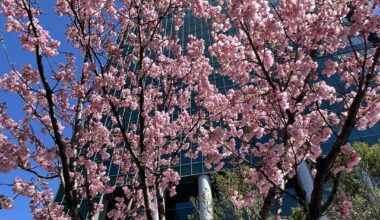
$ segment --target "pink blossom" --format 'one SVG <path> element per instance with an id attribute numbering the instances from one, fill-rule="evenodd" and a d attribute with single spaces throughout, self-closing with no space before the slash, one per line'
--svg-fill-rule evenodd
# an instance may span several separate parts
<path id="1" fill-rule="evenodd" d="M 344 216 L 349 216 L 351 211 L 351 202 L 350 202 L 348 197 L 346 196 L 344 192 L 343 191 L 340 195 L 341 199 L 341 205 L 342 203 L 340 213 Z"/>
<path id="2" fill-rule="evenodd" d="M 13 207 L 13 200 L 10 198 L 4 196 L 0 196 L 0 209 L 12 209 Z"/>

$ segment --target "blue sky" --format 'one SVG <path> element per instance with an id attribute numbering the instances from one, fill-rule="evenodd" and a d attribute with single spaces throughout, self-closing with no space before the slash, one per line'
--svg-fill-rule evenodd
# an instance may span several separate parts
<path id="1" fill-rule="evenodd" d="M 19 42 L 18 35 L 13 33 L 7 33 L 4 28 L 5 22 L 5 18 L 1 14 L 0 19 L 0 34 L 3 38 L 11 61 L 18 69 L 25 64 L 31 64 L 35 67 L 35 59 L 32 53 L 23 51 Z M 39 19 L 44 27 L 49 30 L 52 37 L 61 41 L 62 42 L 60 50 L 64 50 L 66 51 L 70 49 L 64 39 L 64 33 L 66 25 L 65 20 L 56 16 L 54 12 L 54 1 L 39 1 L 44 12 Z M 33 219 L 28 205 L 29 199 L 19 195 L 14 202 L 14 206 L 12 210 L 0 210 L 0 220 L 24 220 Z M 15 119 L 20 119 L 24 114 L 21 108 L 22 104 L 21 100 L 17 95 L 6 93 L 0 89 L 0 103 L 5 102 L 7 103 L 8 113 Z M 16 177 L 21 177 L 26 180 L 32 178 L 33 176 L 24 172 L 25 171 L 16 170 L 6 174 L 0 174 L 0 184 L 5 184 L 12 183 Z M 0 51 L 0 76 L 10 71 L 10 67 L 6 60 L 5 52 L 1 44 Z M 0 194 L 12 195 L 11 188 L 12 187 L 0 185 Z M 58 180 L 49 183 L 55 193 L 59 184 Z"/>

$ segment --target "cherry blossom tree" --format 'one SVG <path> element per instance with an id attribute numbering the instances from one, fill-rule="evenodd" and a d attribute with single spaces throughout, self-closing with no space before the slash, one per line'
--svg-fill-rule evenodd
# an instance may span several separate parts
<path id="1" fill-rule="evenodd" d="M 336 195 L 340 173 L 349 171 L 360 159 L 348 142 L 352 129 L 365 129 L 376 124 L 380 120 L 379 73 L 380 46 L 373 43 L 379 33 L 380 18 L 373 14 L 378 1 L 289 0 L 279 1 L 256 0 L 252 1 L 234 0 L 203 1 L 161 0 L 95 0 L 56 0 L 55 14 L 67 22 L 66 41 L 54 39 L 44 27 L 43 11 L 36 0 L 2 0 L 0 4 L 1 12 L 6 18 L 5 30 L 19 34 L 21 47 L 35 56 L 35 63 L 26 63 L 20 69 L 10 63 L 11 71 L 0 78 L 0 89 L 18 94 L 23 101 L 25 116 L 22 120 L 15 120 L 4 104 L 0 109 L 0 173 L 7 173 L 18 168 L 35 175 L 37 180 L 16 179 L 11 185 L 14 193 L 32 198 L 30 205 L 35 219 L 85 219 L 80 213 L 80 200 L 88 202 L 88 219 L 92 218 L 104 209 L 103 204 L 96 202 L 95 197 L 115 192 L 116 187 L 110 184 L 107 162 L 119 167 L 118 185 L 123 188 L 123 197 L 116 198 L 116 207 L 107 214 L 112 219 L 122 219 L 126 216 L 143 219 L 154 219 L 154 210 L 158 209 L 160 220 L 165 218 L 163 191 L 174 193 L 180 177 L 170 166 L 178 163 L 177 154 L 183 150 L 190 150 L 187 156 L 202 152 L 207 166 L 216 165 L 217 169 L 222 169 L 224 162 L 249 165 L 250 169 L 244 173 L 245 181 L 256 187 L 244 197 L 233 191 L 232 199 L 237 208 L 252 205 L 257 197 L 265 198 L 259 214 L 261 219 L 267 218 L 272 202 L 281 203 L 282 194 L 287 193 L 284 189 L 289 180 L 297 176 L 297 165 L 306 160 L 314 170 L 314 188 L 309 202 L 304 194 L 289 195 L 301 203 L 309 219 L 318 219 L 343 196 Z M 212 45 L 207 49 L 204 40 L 189 35 L 183 47 L 178 36 L 185 14 L 190 12 L 196 17 L 206 20 L 212 33 Z M 53 194 L 46 183 L 53 178 L 60 178 L 69 212 L 65 212 L 64 207 L 52 201 Z M 223 94 L 208 79 L 215 72 L 234 82 L 236 86 Z M 11 195 L 0 195 L 0 208 L 12 208 Z M 330 197 L 323 198 L 323 190 L 328 179 L 334 179 Z M 331 139 L 333 144 L 323 153 L 321 144 Z M 205 55 L 206 49 L 217 61 L 215 66 Z M 69 44 L 72 51 L 60 51 L 61 43 Z M 345 158 L 344 163 L 335 165 L 339 157 Z M 195 150 L 190 149 L 190 145 L 197 146 Z M 277 218 L 282 213 L 278 207 Z"/>
<path id="2" fill-rule="evenodd" d="M 321 1 L 317 0 L 299 1 L 292 0 L 276 1 L 259 0 L 255 1 L 240 1 L 229 0 L 216 2 L 222 10 L 217 13 L 203 15 L 205 19 L 209 19 L 212 27 L 213 44 L 208 50 L 216 58 L 219 65 L 214 70 L 237 84 L 224 94 L 218 94 L 218 100 L 210 110 L 210 118 L 221 122 L 221 126 L 200 130 L 205 138 L 199 141 L 200 150 L 208 157 L 208 163 L 222 166 L 226 160 L 240 164 L 249 164 L 251 168 L 245 175 L 245 181 L 257 186 L 248 196 L 241 196 L 235 190 L 232 196 L 236 207 L 250 206 L 255 202 L 255 198 L 266 197 L 260 212 L 261 219 L 266 219 L 274 202 L 281 200 L 283 194 L 288 194 L 301 203 L 309 219 L 317 219 L 326 214 L 339 198 L 347 197 L 337 196 L 339 177 L 342 172 L 349 172 L 361 159 L 348 143 L 351 132 L 355 129 L 362 130 L 375 125 L 380 119 L 379 63 L 380 51 L 379 43 L 380 17 L 373 14 L 379 1 Z M 301 188 L 296 196 L 283 190 L 290 179 L 298 176 L 297 168 L 304 160 L 313 168 L 314 182 L 309 202 Z M 332 182 L 330 197 L 325 198 L 323 192 L 328 181 Z M 331 143 L 323 151 L 322 144 L 327 142 Z M 339 166 L 336 158 L 345 158 Z M 282 213 L 278 205 L 277 217 Z M 344 207 L 347 202 L 340 199 Z"/>
<path id="3" fill-rule="evenodd" d="M 104 209 L 103 204 L 94 202 L 96 196 L 113 193 L 117 187 L 110 184 L 111 178 L 108 174 L 109 166 L 114 165 L 119 167 L 118 186 L 123 187 L 123 197 L 116 198 L 116 208 L 108 213 L 109 218 L 122 219 L 126 216 L 153 219 L 154 209 L 159 209 L 160 219 L 165 219 L 163 192 L 167 190 L 173 195 L 180 175 L 169 167 L 177 162 L 177 153 L 188 148 L 198 129 L 205 121 L 206 112 L 205 103 L 215 87 L 209 84 L 208 77 L 212 72 L 212 68 L 204 54 L 204 41 L 188 35 L 186 51 L 180 45 L 178 34 L 186 10 L 199 7 L 196 2 L 178 1 L 85 1 L 57 0 L 55 6 L 56 15 L 68 20 L 65 43 L 71 44 L 72 51 L 63 52 L 59 50 L 61 42 L 51 37 L 48 30 L 44 29 L 43 12 L 37 1 L 23 0 L 3 0 L 0 5 L 2 14 L 7 18 L 5 26 L 7 31 L 18 33 L 22 48 L 35 56 L 35 63 L 28 63 L 19 69 L 10 63 L 11 71 L 0 78 L 0 86 L 3 90 L 18 94 L 23 101 L 24 118 L 17 122 L 7 113 L 5 104 L 1 105 L 0 113 L 1 173 L 6 173 L 18 168 L 34 174 L 39 180 L 33 181 L 17 178 L 12 185 L 14 193 L 32 198 L 30 206 L 36 219 L 84 219 L 80 212 L 81 199 L 88 203 L 88 219 L 92 218 Z M 51 202 L 53 195 L 46 182 L 54 178 L 60 178 L 69 212 L 65 213 L 62 205 Z M 1 208 L 9 208 L 13 205 L 9 196 L 1 195 Z M 171 27 L 163 25 L 169 22 Z M 196 93 L 196 98 L 190 99 Z"/>

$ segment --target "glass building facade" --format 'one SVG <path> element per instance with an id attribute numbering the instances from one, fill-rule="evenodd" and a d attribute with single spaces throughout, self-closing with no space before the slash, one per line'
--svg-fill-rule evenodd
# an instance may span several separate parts
<path id="1" fill-rule="evenodd" d="M 199 154 L 197 158 L 190 158 L 185 156 L 186 151 L 182 151 L 179 156 L 179 164 L 171 167 L 180 174 L 182 178 L 180 184 L 177 188 L 177 194 L 173 197 L 166 196 L 167 219 L 172 220 L 182 220 L 187 219 L 187 215 L 193 212 L 193 206 L 189 199 L 198 196 L 198 176 L 214 172 L 214 168 L 208 169 L 203 162 L 203 156 Z M 180 42 L 185 52 L 187 38 L 190 34 L 205 40 L 205 45 L 207 49 L 212 43 L 209 26 L 206 21 L 195 17 L 190 13 L 186 13 L 184 21 L 184 25 L 179 31 Z M 364 131 L 354 131 L 351 136 L 350 141 L 363 141 L 372 144 L 377 142 L 380 138 L 380 123 Z M 119 166 L 113 163 L 113 149 L 107 150 L 111 155 L 110 159 L 106 161 L 101 161 L 100 157 L 95 156 L 94 161 L 103 162 L 108 168 L 107 173 L 111 178 L 110 185 L 115 186 L 122 186 L 116 181 L 120 175 L 125 176 L 119 172 Z M 210 80 L 212 84 L 216 85 L 220 92 L 225 92 L 232 88 L 238 86 L 224 76 L 220 75 L 215 72 L 211 75 Z M 126 110 L 122 112 L 123 116 L 123 122 L 127 129 L 133 123 L 137 123 L 138 119 L 138 112 Z M 113 195 L 102 195 L 97 197 L 97 202 L 102 202 L 108 211 L 113 208 L 113 200 L 116 195 L 122 193 L 121 189 L 116 191 Z M 346 90 L 336 75 L 327 80 L 334 85 L 337 90 Z M 285 197 L 284 204 L 288 204 L 284 209 L 285 214 L 290 214 L 290 209 L 289 207 L 297 203 L 290 198 Z M 65 200 L 62 188 L 60 188 L 55 199 L 58 202 L 64 204 Z M 164 21 L 166 33 L 170 34 L 173 29 L 172 22 L 168 19 Z M 82 216 L 87 216 L 87 203 L 82 201 L 81 206 Z M 206 49 L 205 53 L 209 58 L 211 63 L 216 67 L 217 63 Z M 335 140 L 331 139 L 322 145 L 324 149 L 328 149 Z M 109 127 L 113 126 L 109 118 L 105 118 L 104 123 Z M 321 64 L 332 56 L 327 57 L 320 57 L 318 62 Z M 102 212 L 98 217 L 99 220 L 107 219 L 107 216 Z M 350 53 L 350 50 L 342 50 L 338 53 Z M 359 40 L 356 45 L 360 46 L 361 42 Z M 292 189 L 287 189 L 291 192 L 295 191 Z M 228 163 L 224 168 L 229 168 Z"/>

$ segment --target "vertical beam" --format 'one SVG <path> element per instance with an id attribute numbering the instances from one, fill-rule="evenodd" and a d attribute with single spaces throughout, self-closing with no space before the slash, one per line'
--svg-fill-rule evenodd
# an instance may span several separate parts
<path id="1" fill-rule="evenodd" d="M 154 220 L 159 220 L 159 217 L 158 204 L 157 196 L 155 196 L 153 204 L 154 203 L 155 204 L 154 213 L 153 214 Z"/>
<path id="2" fill-rule="evenodd" d="M 211 186 L 211 182 L 209 176 L 207 175 L 202 175 L 198 176 L 198 190 L 199 204 L 200 220 L 212 220 L 213 218 L 212 196 Z"/>
<path id="3" fill-rule="evenodd" d="M 299 184 L 305 192 L 305 196 L 308 203 L 310 202 L 311 198 L 311 194 L 313 190 L 313 185 L 314 179 L 311 172 L 309 167 L 305 161 L 302 161 L 297 168 L 297 174 L 298 172 L 297 179 L 297 180 Z M 321 218 L 320 216 L 320 220 L 328 220 L 330 219 L 326 216 L 322 216 Z"/>
<path id="4" fill-rule="evenodd" d="M 154 211 L 154 220 L 164 220 L 166 219 L 165 212 L 165 204 L 166 200 L 165 195 L 166 197 L 166 192 L 164 191 L 159 187 L 160 188 L 156 189 L 156 195 L 154 199 L 154 203 L 156 207 Z M 160 213 L 160 208 L 162 209 L 163 213 Z M 161 204 L 160 203 L 160 198 L 158 197 L 161 197 Z M 159 206 L 161 205 L 161 207 Z"/>
<path id="5" fill-rule="evenodd" d="M 308 166 L 305 161 L 303 161 L 298 165 L 297 170 L 298 175 L 297 176 L 297 180 L 299 184 L 305 192 L 305 195 L 307 202 L 310 202 L 311 198 L 311 194 L 313 189 L 313 183 L 314 179 Z"/>
<path id="6" fill-rule="evenodd" d="M 374 196 L 373 191 L 376 187 L 372 179 L 366 169 L 359 167 L 356 169 L 355 170 L 359 177 L 361 177 L 361 178 L 363 182 L 367 186 L 369 190 L 368 195 L 368 200 L 373 203 L 376 202 Z M 380 6 L 379 7 L 380 9 Z"/>

